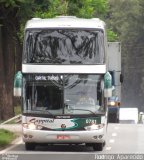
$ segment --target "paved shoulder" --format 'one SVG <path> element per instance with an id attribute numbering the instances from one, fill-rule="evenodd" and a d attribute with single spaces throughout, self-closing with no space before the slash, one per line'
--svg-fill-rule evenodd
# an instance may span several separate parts
<path id="1" fill-rule="evenodd" d="M 0 127 L 0 129 L 4 129 L 14 132 L 22 132 L 22 129 L 21 124 L 1 124 Z"/>

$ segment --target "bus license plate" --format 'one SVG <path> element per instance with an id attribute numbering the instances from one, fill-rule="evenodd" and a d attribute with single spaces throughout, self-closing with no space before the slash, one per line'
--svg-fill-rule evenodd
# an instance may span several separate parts
<path id="1" fill-rule="evenodd" d="M 61 140 L 65 140 L 70 139 L 70 136 L 68 135 L 57 135 L 57 139 Z"/>

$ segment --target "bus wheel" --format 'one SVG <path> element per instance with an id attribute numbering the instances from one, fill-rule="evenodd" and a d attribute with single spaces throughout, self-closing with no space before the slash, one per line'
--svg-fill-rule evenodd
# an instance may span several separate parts
<path id="1" fill-rule="evenodd" d="M 102 151 L 103 149 L 104 144 L 102 143 L 97 143 L 93 144 L 93 147 L 94 151 Z"/>
<path id="2" fill-rule="evenodd" d="M 36 143 L 30 143 L 26 142 L 25 145 L 25 149 L 28 150 L 34 150 L 36 145 L 34 144 Z"/>

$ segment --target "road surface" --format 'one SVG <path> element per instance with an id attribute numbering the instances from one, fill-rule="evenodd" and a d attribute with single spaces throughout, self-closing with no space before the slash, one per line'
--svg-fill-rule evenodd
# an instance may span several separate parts
<path id="1" fill-rule="evenodd" d="M 17 141 L 15 145 L 10 147 L 9 149 L 2 152 L 1 151 L 2 156 L 2 160 L 7 160 L 5 159 L 14 160 L 27 160 L 29 159 L 40 160 L 86 160 L 103 159 L 103 157 L 98 157 L 99 153 L 101 155 L 105 155 L 109 156 L 113 154 L 135 154 L 139 156 L 144 159 L 144 155 L 138 155 L 140 154 L 144 154 L 144 124 L 109 124 L 107 137 L 106 144 L 103 151 L 99 152 L 97 151 L 93 151 L 93 148 L 89 147 L 87 147 L 84 145 L 61 145 L 41 146 L 37 146 L 36 150 L 34 151 L 26 151 L 24 145 L 24 144 L 21 139 Z M 107 159 L 113 159 L 113 157 L 107 157 Z"/>

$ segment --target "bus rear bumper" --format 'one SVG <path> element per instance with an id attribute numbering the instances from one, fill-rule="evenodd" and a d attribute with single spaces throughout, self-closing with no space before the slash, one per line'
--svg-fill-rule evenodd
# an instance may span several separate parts
<path id="1" fill-rule="evenodd" d="M 32 130 L 24 128 L 23 129 L 23 140 L 24 142 L 41 143 L 48 143 L 53 144 L 53 143 L 57 144 L 62 143 L 96 143 L 104 143 L 105 141 L 105 129 L 103 128 L 98 130 L 86 131 L 52 131 L 36 130 Z"/>

